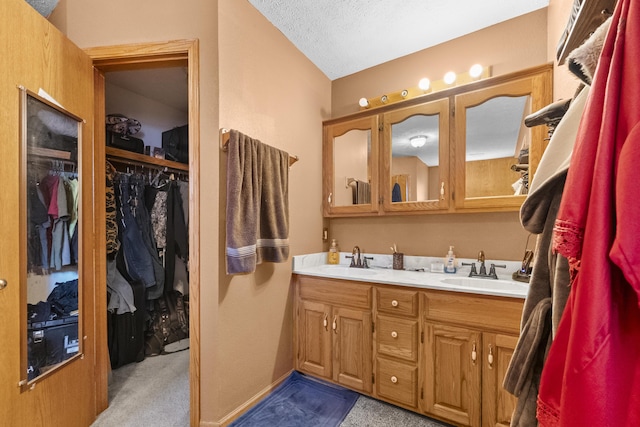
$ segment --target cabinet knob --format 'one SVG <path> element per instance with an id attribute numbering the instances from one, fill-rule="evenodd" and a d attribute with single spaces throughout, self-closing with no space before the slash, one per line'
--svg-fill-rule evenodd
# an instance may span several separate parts
<path id="1" fill-rule="evenodd" d="M 491 344 L 489 344 L 489 351 L 488 358 L 489 368 L 492 368 L 493 362 L 494 362 L 493 349 Z"/>
<path id="2" fill-rule="evenodd" d="M 473 344 L 471 355 L 472 361 L 475 365 L 475 363 L 477 359 L 476 343 Z"/>
<path id="3" fill-rule="evenodd" d="M 392 331 L 391 333 L 391 337 L 393 338 L 397 338 L 398 337 L 398 333 L 396 331 Z"/>
<path id="4" fill-rule="evenodd" d="M 392 300 L 391 304 L 393 307 L 397 307 L 399 304 L 397 300 Z"/>
<path id="5" fill-rule="evenodd" d="M 441 200 L 444 200 L 445 198 L 445 182 L 443 181 L 442 180 L 441 185 L 440 192 Z"/>
<path id="6" fill-rule="evenodd" d="M 0 290 L 4 289 L 4 287 L 5 289 L 8 283 L 5 279 L 0 279 Z"/>
<path id="7" fill-rule="evenodd" d="M 398 382 L 398 378 L 395 376 L 391 376 L 390 380 L 391 380 L 392 383 L 396 384 Z"/>
<path id="8" fill-rule="evenodd" d="M 328 316 L 325 312 L 323 322 L 324 329 L 328 331 Z"/>
<path id="9" fill-rule="evenodd" d="M 328 199 L 326 200 L 328 200 L 328 204 L 331 204 L 332 200 L 332 193 L 329 193 Z"/>
<path id="10" fill-rule="evenodd" d="M 336 332 L 337 334 L 337 316 L 334 316 L 333 322 L 332 324 L 332 328 L 335 334 Z"/>

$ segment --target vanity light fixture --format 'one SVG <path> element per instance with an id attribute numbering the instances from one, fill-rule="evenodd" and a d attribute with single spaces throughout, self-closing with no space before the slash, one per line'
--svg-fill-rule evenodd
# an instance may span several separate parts
<path id="1" fill-rule="evenodd" d="M 361 109 L 370 109 L 392 104 L 402 101 L 423 96 L 454 87 L 474 82 L 481 79 L 491 77 L 491 67 L 476 64 L 467 72 L 461 73 L 458 75 L 452 71 L 448 72 L 443 79 L 432 81 L 428 78 L 422 78 L 418 83 L 418 87 L 412 87 L 394 92 L 384 94 L 376 97 L 368 98 L 361 98 L 358 103 Z"/>
<path id="2" fill-rule="evenodd" d="M 443 78 L 444 82 L 448 85 L 452 85 L 456 80 L 456 73 L 452 71 L 450 71 L 446 73 Z"/>
<path id="3" fill-rule="evenodd" d="M 421 90 L 425 91 L 429 90 L 431 83 L 429 79 L 425 77 L 426 78 L 423 78 L 419 81 L 418 86 Z"/>
<path id="4" fill-rule="evenodd" d="M 423 147 L 426 143 L 428 138 L 426 135 L 415 135 L 417 136 L 410 137 L 409 140 L 412 147 L 417 148 Z"/>
<path id="5" fill-rule="evenodd" d="M 478 64 L 474 64 L 469 70 L 469 74 L 471 78 L 476 79 L 480 77 L 482 75 L 483 69 L 482 65 Z"/>

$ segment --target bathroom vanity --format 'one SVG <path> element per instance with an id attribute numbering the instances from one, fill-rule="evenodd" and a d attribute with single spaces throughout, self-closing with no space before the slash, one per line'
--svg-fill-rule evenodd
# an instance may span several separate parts
<path id="1" fill-rule="evenodd" d="M 454 274 L 428 273 L 429 258 L 407 257 L 407 268 L 420 271 L 394 270 L 387 268 L 385 255 L 374 255 L 374 267 L 367 269 L 351 268 L 346 265 L 325 265 L 326 253 L 294 257 L 293 267 L 296 369 L 412 411 L 461 426 L 509 426 L 516 399 L 502 389 L 502 381 L 518 338 L 521 312 L 529 284 L 508 279 L 518 263 L 509 263 L 500 279 L 468 278 L 468 268 Z"/>

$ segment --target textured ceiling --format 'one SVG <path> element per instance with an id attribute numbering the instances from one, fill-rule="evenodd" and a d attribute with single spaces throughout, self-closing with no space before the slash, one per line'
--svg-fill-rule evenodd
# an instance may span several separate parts
<path id="1" fill-rule="evenodd" d="M 248 0 L 251 4 L 277 28 L 331 80 L 339 78 L 424 49 L 539 9 L 548 6 L 549 0 L 342 0 Z"/>

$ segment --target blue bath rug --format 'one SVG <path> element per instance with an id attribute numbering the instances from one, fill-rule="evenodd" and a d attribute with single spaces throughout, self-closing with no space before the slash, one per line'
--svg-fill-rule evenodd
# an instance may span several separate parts
<path id="1" fill-rule="evenodd" d="M 316 380 L 294 371 L 286 380 L 255 406 L 231 424 L 230 427 L 267 427 L 271 426 L 286 427 L 300 427 L 304 426 L 323 427 L 338 427 L 358 399 L 359 394 L 341 387 Z"/>

